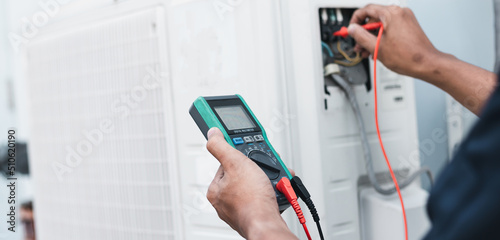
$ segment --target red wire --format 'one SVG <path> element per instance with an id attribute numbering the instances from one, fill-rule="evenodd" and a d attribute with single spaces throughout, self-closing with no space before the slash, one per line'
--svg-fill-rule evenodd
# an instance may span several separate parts
<path id="1" fill-rule="evenodd" d="M 387 156 L 383 143 L 380 132 L 378 118 L 378 113 L 377 90 L 377 62 L 378 54 L 380 43 L 384 29 L 383 25 L 381 25 L 377 39 L 374 54 L 374 84 L 375 112 L 375 116 L 376 128 L 379 141 L 386 162 L 390 172 L 391 176 L 396 188 L 400 201 L 403 215 L 405 231 L 405 239 L 408 240 L 408 236 L 407 221 L 405 209 L 403 200 L 398 183 Z"/>
<path id="2" fill-rule="evenodd" d="M 295 211 L 300 223 L 301 223 L 308 238 L 308 240 L 312 239 L 306 225 L 306 220 L 304 216 L 300 206 L 297 200 L 297 197 L 289 179 L 285 177 L 283 177 L 277 184 L 276 186 L 277 190 L 284 194 L 288 201 L 291 205 L 294 210 Z"/>
<path id="3" fill-rule="evenodd" d="M 308 240 L 312 240 L 312 239 L 309 232 L 307 227 L 305 223 L 303 224 L 302 225 L 307 236 Z"/>

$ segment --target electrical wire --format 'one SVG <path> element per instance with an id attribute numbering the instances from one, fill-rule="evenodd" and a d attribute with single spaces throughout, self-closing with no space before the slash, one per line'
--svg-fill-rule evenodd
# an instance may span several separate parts
<path id="1" fill-rule="evenodd" d="M 337 41 L 337 50 L 347 61 L 338 60 L 334 60 L 334 63 L 347 67 L 351 67 L 355 66 L 360 63 L 363 59 L 358 51 L 355 58 L 352 58 L 342 49 L 340 41 Z"/>
<path id="2" fill-rule="evenodd" d="M 297 196 L 290 181 L 287 177 L 283 177 L 276 185 L 276 189 L 282 193 L 283 193 L 294 210 L 297 216 L 300 223 L 301 223 L 308 238 L 308 240 L 312 239 L 306 225 L 306 220 L 304 216 L 300 206 L 297 200 L 298 200 Z"/>
<path id="3" fill-rule="evenodd" d="M 327 50 L 328 53 L 330 57 L 334 57 L 334 55 L 330 47 L 324 42 L 322 42 L 322 47 Z"/>
<path id="4" fill-rule="evenodd" d="M 375 115 L 377 133 L 379 141 L 383 154 L 391 175 L 391 177 L 395 185 L 393 188 L 387 189 L 383 189 L 377 181 L 373 167 L 373 161 L 371 151 L 366 132 L 364 123 L 362 119 L 360 108 L 352 88 L 348 82 L 344 80 L 344 78 L 339 75 L 338 67 L 330 64 L 325 67 L 325 76 L 331 75 L 332 79 L 339 85 L 346 94 L 356 115 L 362 141 L 369 180 L 376 191 L 384 195 L 389 195 L 397 192 L 401 203 L 405 227 L 405 236 L 407 240 L 408 238 L 407 222 L 403 199 L 400 190 L 411 184 L 420 174 L 427 173 L 432 185 L 433 181 L 433 177 L 429 168 L 423 167 L 418 170 L 399 184 L 396 178 L 389 161 L 384 147 L 380 132 L 378 118 L 377 84 L 377 79 L 376 66 L 380 42 L 383 32 L 383 26 L 381 26 L 377 40 L 374 56 L 374 81 Z"/>
<path id="5" fill-rule="evenodd" d="M 374 90 L 375 112 L 374 110 L 375 116 L 375 120 L 377 133 L 380 145 L 381 148 L 388 167 L 393 181 L 396 188 L 401 205 L 404 222 L 405 232 L 405 239 L 408 240 L 408 232 L 407 219 L 403 200 L 398 183 L 387 156 L 380 133 L 378 117 L 378 112 L 377 89 L 377 63 L 379 48 L 384 29 L 384 25 L 381 25 L 377 38 L 374 54 Z"/>
<path id="6" fill-rule="evenodd" d="M 320 221 L 316 222 L 316 224 L 320 238 L 320 240 L 324 240 L 324 237 L 320 222 L 318 222 Z"/>
<path id="7" fill-rule="evenodd" d="M 365 24 L 363 27 L 368 30 L 374 30 L 379 28 L 373 59 L 374 59 L 374 97 L 375 107 L 374 111 L 377 134 L 381 149 L 390 173 L 392 180 L 394 183 L 394 188 L 386 189 L 381 188 L 377 181 L 373 167 L 373 161 L 371 157 L 371 151 L 358 103 L 351 86 L 339 75 L 340 71 L 338 65 L 332 64 L 325 65 L 325 76 L 330 76 L 343 90 L 346 94 L 357 117 L 358 125 L 363 144 L 363 146 L 369 179 L 375 190 L 381 194 L 388 195 L 397 192 L 401 205 L 405 231 L 405 239 L 408 240 L 408 229 L 406 213 L 404 203 L 401 192 L 402 189 L 410 184 L 422 173 L 427 173 L 432 185 L 433 181 L 433 177 L 430 169 L 423 167 L 417 171 L 412 175 L 401 182 L 401 188 L 400 186 L 387 156 L 380 132 L 378 117 L 378 106 L 377 83 L 377 62 L 380 44 L 384 29 L 383 25 L 380 23 Z M 335 36 L 340 36 L 347 37 L 347 27 L 333 34 Z M 339 41 L 336 46 L 339 51 L 347 60 L 351 59 L 341 48 Z M 353 64 L 337 60 L 334 62 L 340 65 Z"/>
<path id="8" fill-rule="evenodd" d="M 337 41 L 337 49 L 342 56 L 349 61 L 354 62 L 352 61 L 357 61 L 360 57 L 360 53 L 358 52 L 356 53 L 356 57 L 354 59 L 349 56 L 342 48 L 341 45 L 341 41 Z"/>
<path id="9" fill-rule="evenodd" d="M 355 66 L 361 62 L 362 60 L 363 59 L 359 59 L 359 61 L 353 62 L 347 62 L 340 60 L 334 60 L 334 63 L 347 67 L 351 67 Z"/>
<path id="10" fill-rule="evenodd" d="M 307 227 L 305 223 L 303 224 L 302 224 L 304 231 L 305 232 L 308 239 L 308 240 L 312 240 L 312 239 L 309 232 Z"/>
<path id="11" fill-rule="evenodd" d="M 382 188 L 378 182 L 373 165 L 372 153 L 367 134 L 365 125 L 362 117 L 360 108 L 357 99 L 353 90 L 351 86 L 344 78 L 337 74 L 333 74 L 332 77 L 333 81 L 337 83 L 345 93 L 347 98 L 348 99 L 355 114 L 362 142 L 362 146 L 364 151 L 364 157 L 366 164 L 368 175 L 370 182 L 376 191 L 381 194 L 386 195 L 390 195 L 398 191 L 394 187 L 387 189 Z M 410 185 L 417 177 L 423 173 L 427 173 L 432 184 L 433 178 L 430 169 L 426 167 L 422 167 L 411 175 L 401 182 L 400 187 L 402 189 Z"/>
<path id="12" fill-rule="evenodd" d="M 301 177 L 295 176 L 290 180 L 293 189 L 298 197 L 302 199 L 302 200 L 306 205 L 310 211 L 311 215 L 313 219 L 316 224 L 320 238 L 322 240 L 324 240 L 324 238 L 320 223 L 320 218 L 315 206 L 313 202 L 310 194 L 300 178 Z"/>

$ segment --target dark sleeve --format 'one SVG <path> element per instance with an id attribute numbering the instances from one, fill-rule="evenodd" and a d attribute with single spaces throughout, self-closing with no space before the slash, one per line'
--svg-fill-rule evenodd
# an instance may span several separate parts
<path id="1" fill-rule="evenodd" d="M 425 240 L 434 240 L 489 239 L 500 239 L 500 114 L 500 92 L 497 88 L 483 111 L 481 118 L 461 146 L 452 162 L 445 168 L 431 192 L 427 208 L 430 219 L 432 223 L 432 227 Z"/>

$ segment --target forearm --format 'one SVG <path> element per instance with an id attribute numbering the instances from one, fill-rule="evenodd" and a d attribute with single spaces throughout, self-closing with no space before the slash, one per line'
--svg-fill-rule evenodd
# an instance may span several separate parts
<path id="1" fill-rule="evenodd" d="M 440 88 L 449 94 L 455 99 L 472 112 L 479 115 L 484 106 L 497 84 L 497 77 L 494 73 L 468 63 L 462 61 L 451 55 L 438 52 L 435 56 L 427 60 L 427 64 L 423 64 L 420 73 L 417 77 Z"/>
<path id="2" fill-rule="evenodd" d="M 298 239 L 289 229 L 283 219 L 279 216 L 274 218 L 266 218 L 266 221 L 255 221 L 250 225 L 246 231 L 245 237 L 250 240 L 289 240 Z"/>

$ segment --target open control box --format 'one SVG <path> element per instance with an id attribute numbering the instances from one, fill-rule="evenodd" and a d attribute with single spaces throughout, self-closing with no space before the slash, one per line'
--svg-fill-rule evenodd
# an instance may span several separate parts
<path id="1" fill-rule="evenodd" d="M 367 92 L 371 91 L 372 87 L 370 79 L 370 73 L 369 60 L 361 57 L 359 53 L 356 53 L 353 49 L 356 44 L 355 40 L 350 37 L 345 38 L 333 36 L 333 33 L 339 30 L 343 27 L 347 27 L 351 20 L 352 16 L 356 9 L 352 8 L 319 8 L 318 14 L 320 26 L 322 53 L 323 67 L 331 63 L 334 63 L 338 65 L 340 70 L 340 75 L 352 85 L 365 85 Z M 329 87 L 337 85 L 329 78 L 324 78 L 325 95 L 331 96 Z M 327 101 L 325 99 L 325 109 L 328 109 Z"/>

